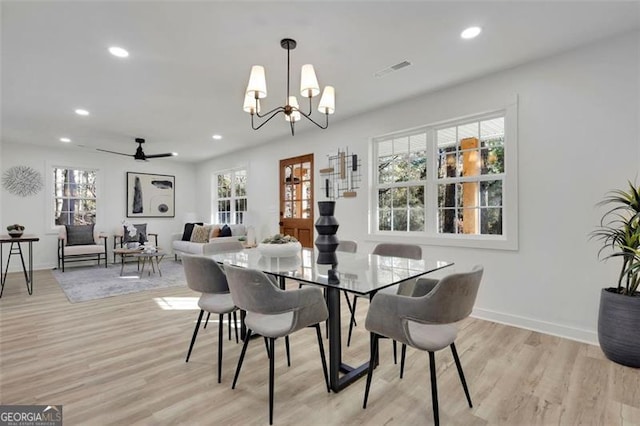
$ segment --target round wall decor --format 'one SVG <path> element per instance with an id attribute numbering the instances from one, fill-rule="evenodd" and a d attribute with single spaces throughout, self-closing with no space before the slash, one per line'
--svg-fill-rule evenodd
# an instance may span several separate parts
<path id="1" fill-rule="evenodd" d="M 24 197 L 35 195 L 43 188 L 43 181 L 41 173 L 35 169 L 27 166 L 14 166 L 4 172 L 2 178 L 2 184 L 5 189 L 12 194 Z"/>

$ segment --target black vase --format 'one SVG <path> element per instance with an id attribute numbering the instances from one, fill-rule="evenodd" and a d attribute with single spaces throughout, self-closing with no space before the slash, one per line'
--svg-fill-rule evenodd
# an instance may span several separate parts
<path id="1" fill-rule="evenodd" d="M 339 225 L 334 216 L 335 205 L 335 201 L 318 201 L 318 207 L 320 216 L 315 224 L 318 235 L 315 241 L 315 245 L 318 250 L 318 256 L 317 263 L 322 264 L 337 265 L 337 258 L 335 252 L 339 244 L 339 241 L 336 235 Z"/>

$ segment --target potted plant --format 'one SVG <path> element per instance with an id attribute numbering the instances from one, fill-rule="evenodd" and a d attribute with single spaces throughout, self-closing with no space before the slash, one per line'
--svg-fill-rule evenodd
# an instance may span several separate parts
<path id="1" fill-rule="evenodd" d="M 611 190 L 599 205 L 610 206 L 604 214 L 598 228 L 591 233 L 591 237 L 603 243 L 597 255 L 602 260 L 618 257 L 622 262 L 617 287 L 602 288 L 598 320 L 598 337 L 601 348 L 608 358 L 618 363 L 632 367 L 640 368 L 640 293 L 637 288 L 640 283 L 640 188 L 628 181 L 628 190 Z"/>
<path id="2" fill-rule="evenodd" d="M 21 225 L 18 224 L 8 225 L 7 228 L 8 233 L 11 237 L 16 238 L 21 237 L 24 231 L 25 227 Z"/>

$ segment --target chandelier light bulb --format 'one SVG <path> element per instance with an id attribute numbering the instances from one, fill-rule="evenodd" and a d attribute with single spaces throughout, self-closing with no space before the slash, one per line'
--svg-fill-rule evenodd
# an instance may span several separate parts
<path id="1" fill-rule="evenodd" d="M 257 113 L 261 112 L 260 111 L 260 101 L 255 99 L 254 95 L 249 95 L 247 92 L 244 99 L 243 110 L 251 114 L 255 114 L 256 112 L 256 102 L 257 104 Z"/>

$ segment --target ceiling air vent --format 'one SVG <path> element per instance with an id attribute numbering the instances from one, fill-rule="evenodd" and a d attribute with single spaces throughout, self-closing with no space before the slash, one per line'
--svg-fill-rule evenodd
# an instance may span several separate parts
<path id="1" fill-rule="evenodd" d="M 407 67 L 411 65 L 411 62 L 410 62 L 406 60 L 403 61 L 386 68 L 379 71 L 374 74 L 375 78 L 380 78 L 388 74 L 401 69 Z"/>

